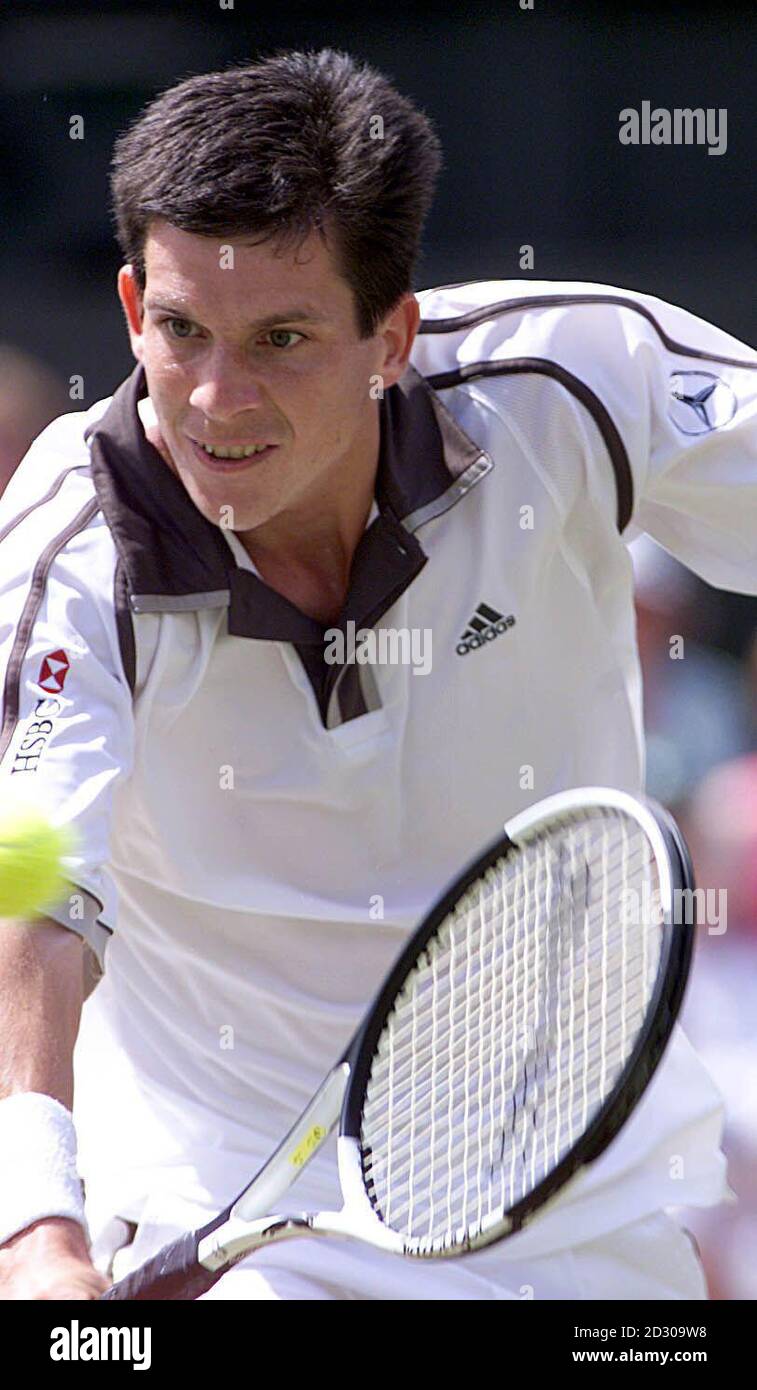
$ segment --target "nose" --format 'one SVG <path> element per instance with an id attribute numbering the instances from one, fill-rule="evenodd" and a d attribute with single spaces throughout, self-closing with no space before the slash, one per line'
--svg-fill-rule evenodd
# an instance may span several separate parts
<path id="1" fill-rule="evenodd" d="M 231 421 L 242 412 L 257 409 L 264 401 L 264 394 L 248 356 L 243 352 L 217 346 L 204 359 L 199 373 L 200 377 L 190 393 L 189 404 L 208 419 L 223 422 Z"/>

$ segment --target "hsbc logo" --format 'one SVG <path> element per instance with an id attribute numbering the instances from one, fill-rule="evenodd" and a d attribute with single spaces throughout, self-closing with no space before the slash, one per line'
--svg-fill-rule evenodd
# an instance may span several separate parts
<path id="1" fill-rule="evenodd" d="M 36 684 L 43 690 L 52 695 L 60 694 L 63 690 L 70 666 L 69 658 L 63 648 L 44 656 L 41 664 L 40 671 Z"/>
<path id="2" fill-rule="evenodd" d="M 11 769 L 11 774 L 36 773 L 65 702 L 58 697 L 62 695 L 72 661 L 65 649 L 58 649 L 45 655 L 42 659 L 36 681 L 31 682 L 43 693 L 36 701 L 33 714 L 24 726 Z"/>

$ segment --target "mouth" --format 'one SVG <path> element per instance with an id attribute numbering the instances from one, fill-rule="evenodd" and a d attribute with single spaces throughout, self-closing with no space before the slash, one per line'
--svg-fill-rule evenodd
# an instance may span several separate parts
<path id="1" fill-rule="evenodd" d="M 187 435 L 195 454 L 205 466 L 216 472 L 235 472 L 250 468 L 268 457 L 278 446 L 273 444 L 261 446 L 254 445 L 226 446 L 205 446 Z M 210 452 L 211 447 L 219 452 Z"/>

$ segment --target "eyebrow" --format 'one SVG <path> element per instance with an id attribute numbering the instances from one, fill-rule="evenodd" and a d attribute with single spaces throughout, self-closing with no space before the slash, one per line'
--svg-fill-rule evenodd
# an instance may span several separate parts
<path id="1" fill-rule="evenodd" d="M 283 311 L 268 315 L 247 325 L 251 329 L 258 330 L 274 326 L 281 323 L 294 321 L 318 323 L 326 321 L 326 315 L 304 306 L 296 306 Z M 178 299 L 171 305 L 147 297 L 144 302 L 144 308 L 148 311 L 159 310 L 194 321 L 199 321 L 188 304 Z"/>

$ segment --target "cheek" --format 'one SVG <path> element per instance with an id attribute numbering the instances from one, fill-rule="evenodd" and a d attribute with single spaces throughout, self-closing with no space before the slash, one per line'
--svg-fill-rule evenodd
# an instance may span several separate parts
<path id="1" fill-rule="evenodd" d="M 183 368 L 169 357 L 165 351 L 152 354 L 145 358 L 144 363 L 150 396 L 156 406 L 166 412 L 174 414 L 186 404 L 191 390 L 191 385 Z"/>
<path id="2" fill-rule="evenodd" d="M 353 363 L 346 365 L 342 362 L 323 375 L 320 388 L 307 394 L 304 406 L 306 418 L 319 423 L 322 432 L 332 438 L 344 439 L 353 434 L 365 420 L 366 412 L 380 387 L 380 383 L 372 381 L 369 367 L 357 372 Z"/>

